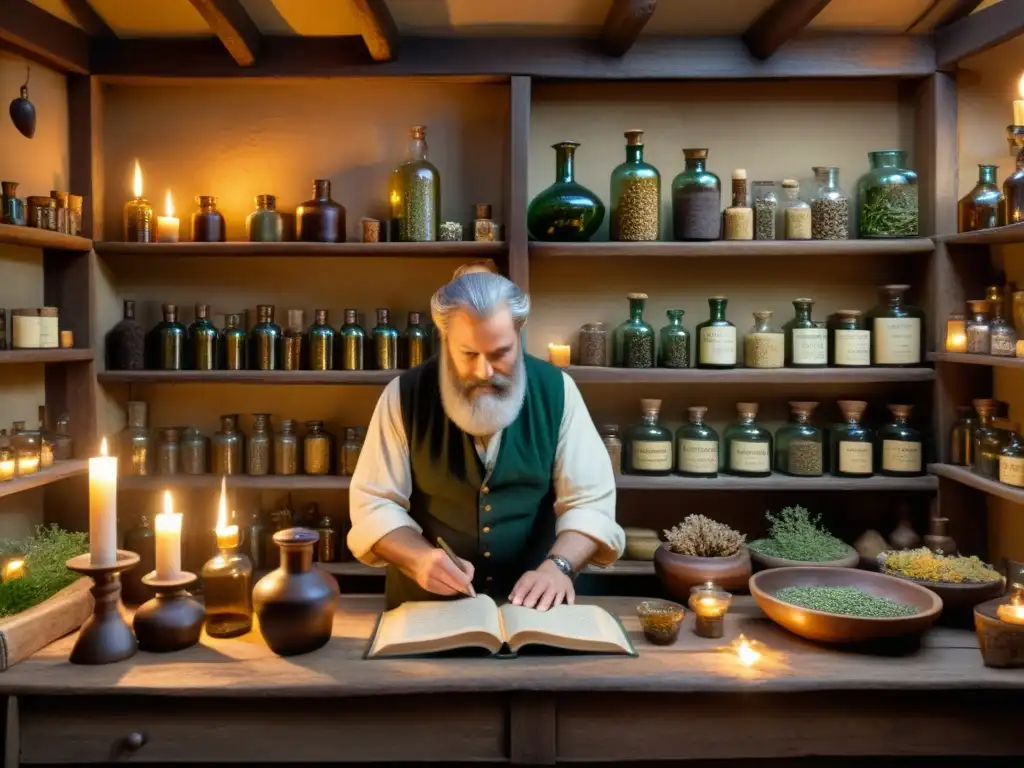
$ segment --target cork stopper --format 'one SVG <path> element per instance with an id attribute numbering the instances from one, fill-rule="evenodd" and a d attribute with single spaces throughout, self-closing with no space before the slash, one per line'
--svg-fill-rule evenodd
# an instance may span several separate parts
<path id="1" fill-rule="evenodd" d="M 258 208 L 264 208 L 268 210 L 275 210 L 276 206 L 276 196 L 271 194 L 260 194 L 255 197 L 255 203 Z"/>
<path id="2" fill-rule="evenodd" d="M 420 312 L 413 311 L 408 314 L 408 325 L 419 325 L 421 320 L 421 316 Z"/>
<path id="3" fill-rule="evenodd" d="M 734 169 L 732 172 L 732 180 L 747 180 L 747 173 L 746 169 Z"/>
<path id="4" fill-rule="evenodd" d="M 297 547 L 310 546 L 318 542 L 320 537 L 316 530 L 300 527 L 296 527 L 279 531 L 273 535 L 274 542 L 280 546 L 285 547 Z"/>
<path id="5" fill-rule="evenodd" d="M 425 126 L 421 125 L 414 125 L 409 127 L 409 135 L 411 139 L 418 140 L 425 140 Z"/>
<path id="6" fill-rule="evenodd" d="M 856 422 L 860 421 L 868 405 L 867 401 L 861 401 L 839 400 L 838 405 L 846 421 Z"/>
<path id="7" fill-rule="evenodd" d="M 755 319 L 762 322 L 766 322 L 770 320 L 773 315 L 773 310 L 760 310 L 754 312 L 753 315 Z"/>
<path id="8" fill-rule="evenodd" d="M 896 419 L 901 420 L 909 420 L 913 406 L 906 404 L 889 404 L 887 407 Z"/>
<path id="9" fill-rule="evenodd" d="M 702 422 L 707 411 L 707 407 L 701 406 L 693 406 L 688 408 L 689 420 L 692 423 L 700 423 Z"/>
<path id="10" fill-rule="evenodd" d="M 809 305 L 809 306 L 814 304 L 814 300 L 810 298 L 797 298 L 792 301 L 794 306 L 801 305 Z"/>
<path id="11" fill-rule="evenodd" d="M 228 314 L 226 317 L 226 327 L 230 329 L 237 329 L 240 325 L 240 314 Z"/>
<path id="12" fill-rule="evenodd" d="M 976 412 L 983 418 L 989 418 L 996 412 L 996 403 L 994 399 L 974 399 L 972 403 Z"/>
<path id="13" fill-rule="evenodd" d="M 347 308 L 344 311 L 345 324 L 357 324 L 357 309 Z"/>
<path id="14" fill-rule="evenodd" d="M 709 150 L 706 148 L 684 148 L 683 150 L 684 158 L 688 160 L 695 159 L 707 159 Z"/>
<path id="15" fill-rule="evenodd" d="M 176 427 L 169 427 L 160 429 L 164 443 L 176 443 L 180 441 L 181 429 Z"/>
<path id="16" fill-rule="evenodd" d="M 315 324 L 324 325 L 328 324 L 328 310 L 324 309 L 314 309 Z"/>
<path id="17" fill-rule="evenodd" d="M 793 415 L 800 418 L 808 419 L 812 416 L 813 412 L 819 404 L 818 402 L 802 401 L 790 401 L 789 404 Z"/>
<path id="18" fill-rule="evenodd" d="M 627 293 L 627 299 L 632 300 L 648 300 L 648 294 L 644 293 Z"/>
<path id="19" fill-rule="evenodd" d="M 215 207 L 217 203 L 217 197 L 209 195 L 199 195 L 195 198 L 198 205 L 204 208 L 211 207 Z"/>
<path id="20" fill-rule="evenodd" d="M 647 415 L 651 414 L 656 415 L 660 412 L 662 401 L 659 399 L 641 399 L 641 409 L 644 414 Z"/>
<path id="21" fill-rule="evenodd" d="M 287 312 L 287 326 L 289 330 L 301 332 L 305 326 L 305 312 L 301 309 L 289 309 Z"/>
<path id="22" fill-rule="evenodd" d="M 859 319 L 863 314 L 862 310 L 850 309 L 842 309 L 837 311 L 837 315 L 844 319 L 853 320 Z"/>
<path id="23" fill-rule="evenodd" d="M 286 434 L 291 434 L 294 430 L 296 421 L 292 419 L 283 419 L 280 424 L 281 433 Z"/>
<path id="24" fill-rule="evenodd" d="M 177 318 L 177 304 L 167 303 L 162 304 L 162 311 L 165 322 L 174 322 Z"/>
<path id="25" fill-rule="evenodd" d="M 220 418 L 222 432 L 227 433 L 233 433 L 235 429 L 237 421 L 237 414 L 231 414 L 229 415 L 221 415 Z"/>
<path id="26" fill-rule="evenodd" d="M 145 401 L 128 401 L 127 406 L 127 419 L 129 427 L 147 427 L 148 406 Z"/>
<path id="27" fill-rule="evenodd" d="M 782 180 L 782 187 L 785 189 L 799 189 L 799 182 L 794 179 L 787 179 Z"/>
<path id="28" fill-rule="evenodd" d="M 969 310 L 974 314 L 979 314 L 988 315 L 991 309 L 990 302 L 987 300 L 972 300 L 968 301 Z"/>
<path id="29" fill-rule="evenodd" d="M 740 402 L 736 404 L 738 416 L 743 417 L 756 418 L 759 408 L 759 403 L 744 402 Z"/>
<path id="30" fill-rule="evenodd" d="M 376 310 L 377 320 L 378 325 L 385 325 L 389 323 L 390 314 L 389 309 L 385 308 L 379 308 Z"/>
<path id="31" fill-rule="evenodd" d="M 474 218 L 478 220 L 488 220 L 492 219 L 492 206 L 489 204 L 474 204 Z"/>
<path id="32" fill-rule="evenodd" d="M 209 318 L 210 305 L 206 304 L 198 303 L 195 306 L 195 315 L 196 319 L 202 319 L 204 320 Z"/>
<path id="33" fill-rule="evenodd" d="M 624 136 L 626 139 L 627 146 L 643 146 L 643 131 L 639 129 L 631 129 L 624 132 Z"/>

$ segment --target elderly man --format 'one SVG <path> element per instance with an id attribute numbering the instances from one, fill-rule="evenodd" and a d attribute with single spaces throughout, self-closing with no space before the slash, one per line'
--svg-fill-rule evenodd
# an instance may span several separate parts
<path id="1" fill-rule="evenodd" d="M 481 592 L 541 610 L 575 599 L 574 576 L 589 562 L 604 566 L 619 558 L 624 546 L 624 532 L 615 520 L 615 486 L 610 461 L 574 381 L 558 369 L 524 352 L 521 332 L 530 311 L 530 298 L 508 279 L 483 269 L 462 270 L 433 296 L 430 309 L 442 340 L 440 354 L 388 384 L 377 404 L 350 488 L 350 549 L 362 563 L 388 566 L 386 593 L 389 608 L 405 602 Z M 458 554 L 457 564 L 435 545 L 439 536 Z"/>

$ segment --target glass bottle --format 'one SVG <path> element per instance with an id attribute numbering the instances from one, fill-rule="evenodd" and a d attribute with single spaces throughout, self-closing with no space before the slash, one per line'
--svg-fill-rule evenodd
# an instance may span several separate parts
<path id="1" fill-rule="evenodd" d="M 717 477 L 719 466 L 719 434 L 704 422 L 704 418 L 708 408 L 701 406 L 687 408 L 689 420 L 676 431 L 676 441 L 677 473 L 683 476 L 690 477 L 712 478 Z"/>
<path id="2" fill-rule="evenodd" d="M 22 226 L 26 225 L 26 213 L 24 201 L 17 197 L 18 182 L 8 181 L 0 181 L 2 207 L 0 211 L 0 223 Z"/>
<path id="3" fill-rule="evenodd" d="M 331 180 L 317 179 L 314 183 L 313 198 L 300 204 L 296 210 L 296 237 L 297 241 L 327 243 L 346 242 L 346 209 L 331 198 Z"/>
<path id="4" fill-rule="evenodd" d="M 208 461 L 208 441 L 204 434 L 198 428 L 190 427 L 183 430 L 180 443 L 181 463 L 182 473 L 189 475 L 199 475 L 206 474 L 209 468 Z"/>
<path id="5" fill-rule="evenodd" d="M 409 312 L 407 326 L 400 339 L 399 352 L 399 367 L 406 369 L 415 367 L 423 363 L 428 357 L 429 336 L 427 330 L 421 323 L 421 314 L 417 312 Z"/>
<path id="6" fill-rule="evenodd" d="M 155 533 L 150 524 L 148 515 L 143 512 L 138 515 L 135 525 L 123 534 L 123 549 L 138 554 L 139 560 L 137 565 L 120 575 L 122 600 L 128 605 L 137 606 L 143 604 L 155 595 L 153 588 L 143 583 L 142 578 L 155 570 Z"/>
<path id="7" fill-rule="evenodd" d="M 39 452 L 40 458 L 40 469 L 47 469 L 53 466 L 54 458 L 54 437 L 53 433 L 49 431 L 47 414 L 45 404 L 38 406 L 38 426 L 35 432 L 38 437 Z"/>
<path id="8" fill-rule="evenodd" d="M 1004 445 L 1004 436 L 1001 430 L 996 426 L 996 402 L 990 399 L 975 399 L 973 403 L 979 418 L 979 424 L 975 429 L 973 435 L 973 468 L 976 473 L 991 479 L 997 479 L 998 473 L 999 456 Z"/>
<path id="9" fill-rule="evenodd" d="M 990 354 L 994 356 L 1015 357 L 1016 353 L 1017 334 L 1011 322 L 1005 318 L 1003 308 L 1006 303 L 1002 300 L 989 302 L 992 309 L 992 316 L 989 327 L 990 333 Z"/>
<path id="10" fill-rule="evenodd" d="M 614 474 L 618 475 L 622 474 L 623 466 L 623 445 L 618 424 L 607 424 L 601 426 L 599 430 L 600 435 L 609 457 Z"/>
<path id="11" fill-rule="evenodd" d="M 290 371 L 302 370 L 304 366 L 305 316 L 304 310 L 298 309 L 288 309 L 287 314 L 287 321 L 281 339 L 281 369 Z"/>
<path id="12" fill-rule="evenodd" d="M 439 219 L 441 214 L 440 177 L 438 169 L 427 160 L 428 149 L 425 137 L 425 126 L 410 126 L 407 160 L 394 169 L 391 175 L 389 195 L 392 219 L 397 220 L 399 242 L 425 242 L 437 240 Z"/>
<path id="13" fill-rule="evenodd" d="M 308 366 L 310 370 L 324 371 L 333 370 L 334 366 L 333 353 L 334 355 L 335 334 L 329 323 L 327 309 L 314 309 L 314 322 L 308 330 Z"/>
<path id="14" fill-rule="evenodd" d="M 247 370 L 248 335 L 245 329 L 241 326 L 241 317 L 237 314 L 228 314 L 226 318 L 226 326 L 223 332 L 220 345 L 221 351 L 221 368 L 225 370 Z"/>
<path id="15" fill-rule="evenodd" d="M 220 419 L 221 429 L 214 433 L 211 442 L 212 459 L 211 464 L 213 474 L 223 476 L 242 474 L 244 470 L 243 459 L 245 436 L 237 427 L 237 415 L 222 415 Z"/>
<path id="16" fill-rule="evenodd" d="M 254 370 L 280 370 L 282 366 L 282 329 L 274 323 L 275 306 L 271 305 L 257 305 L 257 322 L 249 336 L 249 363 Z"/>
<path id="17" fill-rule="evenodd" d="M 12 427 L 10 442 L 15 455 L 16 473 L 19 478 L 38 472 L 40 468 L 40 439 L 37 432 L 30 432 L 26 430 L 24 421 L 14 421 Z"/>
<path id="18" fill-rule="evenodd" d="M 782 184 L 785 205 L 783 217 L 784 221 L 784 234 L 786 240 L 811 240 L 812 226 L 811 221 L 812 217 L 810 205 L 799 197 L 799 183 L 793 179 L 785 179 Z"/>
<path id="19" fill-rule="evenodd" d="M 303 442 L 304 471 L 308 475 L 323 475 L 330 473 L 330 462 L 331 452 L 330 437 L 323 430 L 323 421 L 310 421 L 306 422 L 307 432 Z"/>
<path id="20" fill-rule="evenodd" d="M 958 202 L 958 231 L 962 233 L 990 228 L 997 226 L 1003 201 L 1003 194 L 997 182 L 998 165 L 979 165 L 979 179 L 974 188 Z"/>
<path id="21" fill-rule="evenodd" d="M 690 335 L 683 325 L 684 309 L 670 309 L 666 311 L 669 323 L 660 329 L 659 333 L 658 356 L 658 367 L 681 369 L 690 368 Z"/>
<path id="22" fill-rule="evenodd" d="M 239 537 L 236 528 L 226 535 L 217 534 L 218 553 L 203 565 L 201 572 L 204 586 L 204 600 L 206 611 L 204 627 L 209 637 L 228 638 L 239 636 L 251 631 L 253 610 L 252 599 L 252 564 L 248 557 L 238 551 Z"/>
<path id="23" fill-rule="evenodd" d="M 841 477 L 858 478 L 871 477 L 874 472 L 874 435 L 871 429 L 863 425 L 862 420 L 868 402 L 841 400 L 837 402 L 844 419 L 844 423 L 834 426 L 831 431 L 831 470 L 833 475 Z"/>
<path id="24" fill-rule="evenodd" d="M 226 237 L 224 216 L 216 209 L 217 197 L 201 195 L 196 197 L 197 209 L 191 216 L 191 238 L 193 242 L 224 242 Z"/>
<path id="25" fill-rule="evenodd" d="M 719 296 L 708 298 L 710 318 L 697 326 L 697 368 L 716 369 L 729 369 L 737 366 L 737 338 L 735 325 L 725 319 L 728 298 Z"/>
<path id="26" fill-rule="evenodd" d="M 889 238 L 918 237 L 919 231 L 917 173 L 907 167 L 907 152 L 903 150 L 885 150 L 868 152 L 870 170 L 858 181 L 859 232 L 861 238 Z"/>
<path id="27" fill-rule="evenodd" d="M 578 356 L 578 364 L 582 366 L 591 366 L 602 367 L 608 365 L 608 329 L 604 323 L 596 322 L 582 325 L 579 333 Z"/>
<path id="28" fill-rule="evenodd" d="M 989 354 L 991 347 L 991 339 L 989 315 L 990 307 L 988 300 L 972 300 L 967 302 L 969 313 L 965 326 L 966 338 L 966 351 L 970 354 Z"/>
<path id="29" fill-rule="evenodd" d="M 344 310 L 345 321 L 338 334 L 341 347 L 342 369 L 348 371 L 360 371 L 364 369 L 364 359 L 365 333 L 358 322 L 357 310 L 349 308 Z"/>
<path id="30" fill-rule="evenodd" d="M 722 226 L 721 197 L 721 183 L 719 177 L 705 169 L 709 150 L 705 148 L 683 149 L 685 169 L 674 178 L 672 185 L 673 238 L 678 241 L 704 241 L 720 239 Z"/>
<path id="31" fill-rule="evenodd" d="M 923 455 L 921 434 L 908 423 L 913 406 L 890 404 L 888 408 L 892 414 L 893 420 L 879 429 L 877 436 L 880 475 L 892 477 L 918 476 L 924 473 Z"/>
<path id="32" fill-rule="evenodd" d="M 493 219 L 493 213 L 491 204 L 474 204 L 473 239 L 476 242 L 497 242 L 500 238 L 500 227 Z"/>
<path id="33" fill-rule="evenodd" d="M 136 305 L 134 300 L 124 300 L 123 305 L 123 319 L 116 324 L 108 333 L 106 337 L 107 366 L 108 370 L 142 370 L 145 366 L 145 333 L 141 326 L 136 319 Z"/>
<path id="34" fill-rule="evenodd" d="M 730 474 L 743 477 L 767 477 L 771 475 L 773 448 L 772 432 L 756 423 L 758 403 L 736 403 L 738 421 L 729 425 L 724 433 L 725 471 Z"/>
<path id="35" fill-rule="evenodd" d="M 871 331 L 864 327 L 863 313 L 859 310 L 839 310 L 830 325 L 829 363 L 836 367 L 866 367 L 871 365 Z"/>
<path id="36" fill-rule="evenodd" d="M 281 216 L 276 210 L 276 196 L 268 194 L 262 194 L 255 197 L 256 210 L 247 216 L 246 223 L 247 237 L 250 242 L 281 242 L 283 238 L 283 221 Z"/>
<path id="37" fill-rule="evenodd" d="M 148 427 L 148 407 L 145 401 L 127 401 L 127 425 L 118 436 L 118 466 L 121 474 L 127 476 L 148 476 L 154 474 L 155 447 L 152 435 Z"/>
<path id="38" fill-rule="evenodd" d="M 556 165 L 555 182 L 540 193 L 530 202 L 527 213 L 528 232 L 535 240 L 564 242 L 571 241 L 588 241 L 598 230 L 604 218 L 605 208 L 600 199 L 591 191 L 574 180 L 574 153 L 580 145 L 575 142 L 560 142 L 551 146 L 556 152 Z"/>
<path id="39" fill-rule="evenodd" d="M 73 447 L 73 439 L 71 433 L 70 422 L 70 418 L 68 414 L 62 413 L 58 418 L 56 422 L 56 429 L 54 437 L 54 460 L 61 461 L 72 459 L 74 454 Z"/>
<path id="40" fill-rule="evenodd" d="M 877 366 L 900 367 L 920 365 L 925 344 L 924 336 L 925 330 L 924 313 L 916 307 L 906 304 L 904 296 L 910 286 L 906 285 L 881 285 L 879 302 L 867 315 L 871 328 L 872 364 Z"/>
<path id="41" fill-rule="evenodd" d="M 998 478 L 1000 482 L 1019 488 L 1024 488 L 1024 443 L 1017 436 L 1007 443 L 1002 450 L 999 457 Z"/>
<path id="42" fill-rule="evenodd" d="M 170 428 L 162 428 L 158 430 L 159 437 L 156 448 L 156 466 L 158 475 L 166 476 L 177 475 L 180 470 L 180 443 L 181 429 L 172 427 Z"/>
<path id="43" fill-rule="evenodd" d="M 1016 170 L 1005 179 L 1002 186 L 1003 196 L 1003 202 L 999 224 L 1004 225 L 1019 223 L 1024 220 L 1024 142 L 1017 138 L 1017 145 L 1019 149 L 1016 159 Z"/>
<path id="44" fill-rule="evenodd" d="M 273 435 L 270 429 L 270 414 L 252 414 L 252 430 L 246 440 L 246 471 L 248 475 L 254 476 L 268 475 L 273 467 Z"/>
<path id="45" fill-rule="evenodd" d="M 824 367 L 828 364 L 828 330 L 817 326 L 811 318 L 811 312 L 814 302 L 811 298 L 799 298 L 792 301 L 796 316 L 783 326 L 786 338 L 786 365 L 799 368 Z"/>
<path id="46" fill-rule="evenodd" d="M 660 235 L 661 181 L 658 169 L 643 160 L 643 131 L 634 129 L 625 132 L 626 144 L 626 161 L 613 169 L 610 180 L 611 196 L 610 200 L 611 212 L 609 239 L 613 241 L 657 241 Z"/>
<path id="47" fill-rule="evenodd" d="M 812 414 L 819 403 L 813 402 L 790 401 L 791 417 L 790 422 L 777 430 L 775 438 L 775 458 L 776 470 L 785 474 L 795 476 L 823 476 L 825 459 L 823 431 L 811 423 Z"/>
<path id="48" fill-rule="evenodd" d="M 753 186 L 754 230 L 754 238 L 758 240 L 776 240 L 776 226 L 778 215 L 779 202 L 775 181 L 755 181 Z"/>
<path id="49" fill-rule="evenodd" d="M 398 344 L 399 334 L 396 328 L 389 323 L 389 309 L 380 308 L 376 310 L 377 318 L 377 324 L 371 331 L 371 339 L 374 350 L 375 370 L 394 370 L 398 368 Z"/>
<path id="50" fill-rule="evenodd" d="M 293 475 L 298 474 L 300 465 L 299 460 L 299 440 L 295 432 L 295 420 L 286 419 L 281 421 L 280 431 L 274 434 L 273 452 L 274 474 L 279 475 Z"/>
<path id="51" fill-rule="evenodd" d="M 950 439 L 950 463 L 959 466 L 972 466 L 974 451 L 974 434 L 980 423 L 974 414 L 974 408 L 970 406 L 956 406 L 958 417 L 951 430 Z"/>
<path id="52" fill-rule="evenodd" d="M 171 370 L 178 371 L 183 370 L 185 359 L 184 353 L 187 333 L 184 325 L 178 321 L 177 304 L 162 304 L 163 320 L 156 325 L 150 332 L 146 344 L 149 360 L 148 367 L 152 370 Z"/>
<path id="53" fill-rule="evenodd" d="M 785 349 L 785 337 L 782 331 L 772 325 L 771 320 L 773 312 L 769 310 L 762 310 L 753 313 L 754 319 L 754 324 L 748 331 L 744 339 L 744 365 L 749 368 L 772 369 L 784 367 Z"/>
<path id="54" fill-rule="evenodd" d="M 812 238 L 816 240 L 843 240 L 849 238 L 849 198 L 839 185 L 838 179 L 839 171 L 838 167 L 816 167 L 814 170 L 819 186 L 811 201 L 812 231 Z"/>
<path id="55" fill-rule="evenodd" d="M 365 431 L 358 428 L 345 428 L 345 439 L 340 453 L 339 474 L 349 476 L 353 475 L 361 453 Z"/>
<path id="56" fill-rule="evenodd" d="M 723 239 L 728 240 L 752 240 L 754 236 L 753 210 L 748 203 L 746 169 L 735 169 L 732 174 L 732 204 L 724 211 L 724 230 Z"/>
<path id="57" fill-rule="evenodd" d="M 628 293 L 627 297 L 630 307 L 630 318 L 617 327 L 614 334 L 615 354 L 615 365 L 619 367 L 632 368 L 650 368 L 654 366 L 655 358 L 655 337 L 653 328 L 643 320 L 643 313 L 648 297 L 646 293 Z"/>
<path id="58" fill-rule="evenodd" d="M 210 309 L 209 304 L 195 304 L 195 321 L 188 327 L 187 337 L 189 365 L 189 369 L 209 371 L 217 368 L 220 355 L 219 348 L 219 334 L 209 317 Z"/>
<path id="59" fill-rule="evenodd" d="M 623 468 L 625 474 L 648 476 L 664 476 L 670 474 L 674 466 L 673 455 L 673 435 L 671 431 L 659 425 L 658 420 L 662 401 L 658 399 L 641 399 L 642 422 L 632 426 L 627 430 L 624 441 Z"/>

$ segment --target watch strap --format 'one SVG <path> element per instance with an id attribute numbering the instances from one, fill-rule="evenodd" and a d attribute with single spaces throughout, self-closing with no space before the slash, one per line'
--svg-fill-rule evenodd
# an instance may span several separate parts
<path id="1" fill-rule="evenodd" d="M 571 578 L 575 576 L 575 570 L 571 562 L 562 556 L 555 554 L 549 554 L 546 559 L 553 562 L 563 574 Z"/>

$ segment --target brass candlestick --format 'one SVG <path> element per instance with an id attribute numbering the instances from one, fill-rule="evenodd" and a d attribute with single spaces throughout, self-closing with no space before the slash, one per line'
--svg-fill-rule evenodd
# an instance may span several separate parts
<path id="1" fill-rule="evenodd" d="M 197 581 L 197 576 L 190 572 L 182 572 L 177 579 L 165 580 L 158 579 L 154 570 L 142 578 L 142 583 L 156 590 L 156 596 L 142 605 L 135 614 L 133 625 L 139 648 L 144 651 L 160 653 L 181 650 L 196 644 L 199 640 L 205 616 L 205 608 L 184 588 Z"/>
<path id="2" fill-rule="evenodd" d="M 117 576 L 138 564 L 140 558 L 136 553 L 118 549 L 116 562 L 109 565 L 93 565 L 89 552 L 70 559 L 65 563 L 69 569 L 93 579 L 94 585 L 91 590 L 95 601 L 94 612 L 83 625 L 68 660 L 75 664 L 92 665 L 109 664 L 129 658 L 137 651 L 137 643 L 131 629 L 122 617 L 120 609 L 121 582 Z"/>

